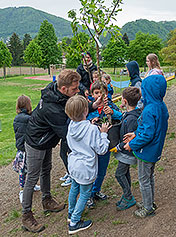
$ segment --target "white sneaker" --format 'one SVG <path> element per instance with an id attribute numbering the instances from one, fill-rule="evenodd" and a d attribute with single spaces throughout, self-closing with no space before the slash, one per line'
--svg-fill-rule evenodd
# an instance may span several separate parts
<path id="1" fill-rule="evenodd" d="M 65 180 L 65 182 L 60 185 L 63 187 L 69 186 L 72 182 L 72 181 L 71 177 L 67 176 L 69 177 Z"/>
<path id="2" fill-rule="evenodd" d="M 35 191 L 40 191 L 40 185 L 35 185 L 34 190 Z"/>
<path id="3" fill-rule="evenodd" d="M 23 191 L 22 189 L 19 193 L 20 204 L 21 202 L 22 204 L 23 198 Z"/>
<path id="4" fill-rule="evenodd" d="M 61 177 L 60 180 L 61 181 L 66 181 L 69 175 L 68 174 L 67 172 L 65 175 L 66 176 Z"/>

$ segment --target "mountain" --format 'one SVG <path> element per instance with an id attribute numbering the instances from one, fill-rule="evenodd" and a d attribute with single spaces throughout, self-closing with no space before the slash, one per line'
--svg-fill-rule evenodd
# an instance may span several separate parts
<path id="1" fill-rule="evenodd" d="M 122 29 L 121 33 L 123 34 L 126 32 L 128 36 L 129 40 L 134 40 L 135 38 L 136 33 L 140 31 L 143 33 L 156 34 L 162 39 L 165 40 L 167 39 L 167 36 L 170 31 L 175 29 L 176 27 L 176 21 L 159 21 L 161 22 L 150 21 L 145 19 L 142 19 L 138 20 L 126 23 L 122 28 Z"/>
<path id="2" fill-rule="evenodd" d="M 56 34 L 59 40 L 63 38 L 65 36 L 71 37 L 72 35 L 72 30 L 69 21 L 62 18 L 47 13 L 30 7 L 8 7 L 10 8 L 0 9 L 0 40 L 1 38 L 5 40 L 13 34 L 14 32 L 18 34 L 21 39 L 22 39 L 25 33 L 26 33 L 30 34 L 33 39 L 37 34 L 39 30 L 41 23 L 45 20 L 46 20 L 54 26 Z"/>
<path id="3" fill-rule="evenodd" d="M 69 21 L 64 19 L 42 11 L 29 7 L 8 7 L 10 8 L 0 9 L 0 39 L 6 40 L 7 38 L 11 36 L 14 32 L 18 34 L 21 39 L 23 38 L 24 34 L 29 33 L 33 39 L 37 34 L 41 24 L 44 20 L 48 20 L 54 27 L 59 41 L 64 37 L 72 37 L 72 30 Z M 135 34 L 140 31 L 144 33 L 154 34 L 158 34 L 158 36 L 164 40 L 166 40 L 168 33 L 172 30 L 176 28 L 176 21 L 163 21 L 159 22 L 149 21 L 144 19 L 140 19 L 135 21 L 129 22 L 124 25 L 121 30 L 122 36 L 126 32 L 128 36 L 129 40 L 133 40 L 135 38 Z M 110 37 L 108 34 L 106 38 L 101 37 L 101 41 L 104 46 L 107 42 Z"/>

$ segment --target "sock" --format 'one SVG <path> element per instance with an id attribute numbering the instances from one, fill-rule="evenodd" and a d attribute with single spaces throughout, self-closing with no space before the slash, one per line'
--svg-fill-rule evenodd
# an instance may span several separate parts
<path id="1" fill-rule="evenodd" d="M 70 226 L 75 226 L 77 224 L 71 221 L 70 224 Z"/>

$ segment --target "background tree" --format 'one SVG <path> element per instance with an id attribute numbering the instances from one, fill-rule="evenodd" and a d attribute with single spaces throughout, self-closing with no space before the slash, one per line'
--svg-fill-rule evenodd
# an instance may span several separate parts
<path id="1" fill-rule="evenodd" d="M 72 41 L 68 41 L 67 38 L 63 39 L 62 42 L 62 46 L 63 50 L 66 54 L 67 63 L 67 67 L 74 68 L 76 68 L 81 62 L 81 58 L 82 58 L 81 54 L 83 51 L 84 48 L 84 52 L 88 51 L 91 53 L 93 62 L 96 59 L 95 54 L 96 54 L 95 43 L 93 42 L 92 41 L 88 34 L 87 34 L 84 32 L 80 32 L 75 36 L 73 36 L 70 40 Z M 79 37 L 79 42 L 77 38 L 77 37 Z"/>
<path id="2" fill-rule="evenodd" d="M 170 38 L 167 43 L 167 47 L 164 47 L 160 52 L 160 54 L 164 61 L 165 62 L 170 64 L 176 66 L 176 29 L 172 31 L 171 31 L 170 35 L 169 33 Z"/>
<path id="3" fill-rule="evenodd" d="M 46 20 L 44 20 L 41 25 L 40 28 L 37 38 L 37 43 L 40 47 L 42 52 L 42 61 L 40 65 L 40 67 L 44 68 L 44 69 L 48 68 L 48 72 L 50 75 L 50 64 L 58 64 L 59 62 L 58 57 L 59 59 L 59 49 L 57 43 L 57 39 L 53 25 L 51 24 Z"/>
<path id="4" fill-rule="evenodd" d="M 9 50 L 5 44 L 1 41 L 0 42 L 0 68 L 3 67 L 4 73 L 4 80 L 6 75 L 6 71 L 5 69 L 6 67 L 10 67 L 11 65 L 12 60 L 12 56 L 10 52 L 9 51 Z"/>
<path id="5" fill-rule="evenodd" d="M 78 29 L 79 24 L 81 24 L 83 29 L 88 30 L 90 35 L 94 41 L 96 45 L 96 50 L 97 66 L 100 77 L 100 66 L 99 62 L 100 56 L 100 49 L 99 51 L 100 45 L 99 40 L 101 35 L 102 35 L 106 36 L 108 32 L 111 33 L 111 36 L 117 36 L 119 33 L 119 28 L 118 26 L 111 23 L 111 19 L 116 20 L 115 17 L 120 10 L 122 9 L 118 9 L 122 0 L 112 0 L 111 5 L 112 6 L 108 7 L 104 4 L 104 0 L 80 0 L 80 2 L 82 6 L 79 10 L 81 16 L 77 18 L 75 10 L 73 10 L 69 11 L 69 17 L 73 19 L 71 24 L 74 34 L 76 34 Z M 94 30 L 93 32 L 91 29 L 92 25 Z"/>
<path id="6" fill-rule="evenodd" d="M 24 48 L 24 51 L 30 42 L 31 40 L 32 42 L 32 39 L 30 35 L 31 34 L 28 34 L 26 33 L 23 38 L 23 50 Z"/>
<path id="7" fill-rule="evenodd" d="M 40 66 L 42 62 L 42 52 L 40 47 L 36 42 L 36 40 L 32 40 L 28 45 L 25 51 L 24 52 L 24 58 L 26 62 L 32 64 L 34 68 L 34 75 L 35 73 L 35 66 Z"/>
<path id="8" fill-rule="evenodd" d="M 9 40 L 8 45 L 9 50 L 12 55 L 13 60 L 12 61 L 12 65 L 14 66 L 18 66 L 22 64 L 23 62 L 23 46 L 19 37 L 16 33 L 13 33 Z"/>
<path id="9" fill-rule="evenodd" d="M 162 40 L 156 35 L 151 35 L 139 32 L 139 33 L 136 34 L 136 36 L 135 40 L 130 41 L 128 52 L 130 62 L 132 60 L 136 60 L 140 66 L 143 66 L 145 71 L 146 63 L 146 56 L 150 53 L 154 53 L 158 55 L 162 47 Z"/>
<path id="10" fill-rule="evenodd" d="M 123 40 L 119 37 L 118 39 L 114 41 L 115 40 L 110 40 L 107 45 L 105 49 L 103 50 L 102 55 L 103 61 L 102 65 L 106 67 L 114 67 L 114 74 L 115 72 L 115 67 L 118 66 L 122 66 L 124 65 L 126 60 L 127 60 L 127 46 Z"/>
<path id="11" fill-rule="evenodd" d="M 125 43 L 128 47 L 129 45 L 129 40 L 127 34 L 128 33 L 124 33 L 123 37 L 122 38 L 122 39 Z"/>

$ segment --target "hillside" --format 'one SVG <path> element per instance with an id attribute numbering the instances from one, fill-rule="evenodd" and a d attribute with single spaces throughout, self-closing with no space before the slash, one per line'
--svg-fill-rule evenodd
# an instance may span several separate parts
<path id="1" fill-rule="evenodd" d="M 140 31 L 144 33 L 155 34 L 157 34 L 161 39 L 166 40 L 167 38 L 168 33 L 172 30 L 176 28 L 176 21 L 159 21 L 161 22 L 150 21 L 145 19 L 141 19 L 139 20 L 138 20 L 126 23 L 122 28 L 122 34 L 127 33 L 129 40 L 134 40 L 135 38 L 136 33 Z"/>
<path id="2" fill-rule="evenodd" d="M 29 33 L 33 39 L 36 36 L 39 30 L 41 24 L 44 20 L 48 20 L 54 26 L 56 35 L 60 41 L 64 36 L 71 37 L 72 33 L 71 27 L 69 21 L 64 19 L 30 7 L 8 7 L 10 8 L 0 9 L 0 39 L 6 40 L 9 37 L 15 32 L 19 35 L 22 40 L 25 33 Z M 135 34 L 140 31 L 144 33 L 157 34 L 165 41 L 168 34 L 171 30 L 176 29 L 176 21 L 163 21 L 159 22 L 149 21 L 144 19 L 140 19 L 126 24 L 122 28 L 122 35 L 126 32 L 130 40 L 132 40 L 135 38 Z M 110 37 L 108 34 L 106 38 L 101 37 L 101 41 L 104 46 Z"/>
<path id="3" fill-rule="evenodd" d="M 54 26 L 56 34 L 58 38 L 58 39 L 62 39 L 65 35 L 66 36 L 70 37 L 72 34 L 71 25 L 70 27 L 70 22 L 60 17 L 55 16 L 39 10 L 29 7 L 18 7 L 20 8 L 12 7 L 8 7 L 10 8 L 0 9 L 0 38 L 6 39 L 11 36 L 14 32 L 18 34 L 22 40 L 25 33 L 26 33 L 30 34 L 33 39 L 37 34 L 39 30 L 41 23 L 45 20 L 47 20 Z"/>

